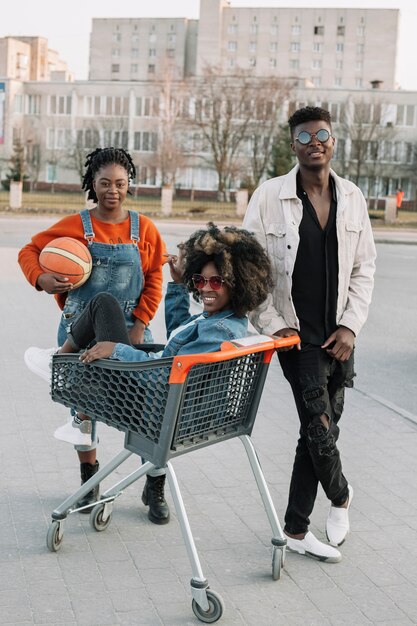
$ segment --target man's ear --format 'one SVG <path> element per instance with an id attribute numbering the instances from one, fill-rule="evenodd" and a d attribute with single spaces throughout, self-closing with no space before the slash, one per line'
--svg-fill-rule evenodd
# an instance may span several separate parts
<path id="1" fill-rule="evenodd" d="M 293 142 L 291 142 L 290 145 L 292 151 L 294 152 L 296 151 L 295 148 L 295 143 Z"/>

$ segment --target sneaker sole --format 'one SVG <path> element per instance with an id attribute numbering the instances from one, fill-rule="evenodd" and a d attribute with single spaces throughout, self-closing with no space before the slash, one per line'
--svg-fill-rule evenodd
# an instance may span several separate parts
<path id="1" fill-rule="evenodd" d="M 79 438 L 72 438 L 68 437 L 64 438 L 61 436 L 54 433 L 54 437 L 58 440 L 73 444 L 74 445 L 90 446 L 92 445 L 92 441 L 91 437 L 86 436 L 83 438 L 77 437 Z"/>
<path id="2" fill-rule="evenodd" d="M 38 368 L 28 359 L 27 358 L 26 354 L 24 354 L 24 361 L 29 370 L 31 371 L 44 380 L 49 383 L 51 383 L 51 377 L 52 373 L 50 373 L 48 377 L 46 376 L 45 371 L 39 368 Z"/>
<path id="3" fill-rule="evenodd" d="M 297 550 L 291 549 L 287 544 L 287 548 L 289 552 L 303 556 L 308 556 L 306 557 L 312 558 L 321 562 L 333 563 L 337 563 L 341 561 L 342 560 L 342 556 L 336 557 L 327 557 L 323 555 L 318 555 L 314 553 L 312 553 L 308 551 L 301 552 Z"/>

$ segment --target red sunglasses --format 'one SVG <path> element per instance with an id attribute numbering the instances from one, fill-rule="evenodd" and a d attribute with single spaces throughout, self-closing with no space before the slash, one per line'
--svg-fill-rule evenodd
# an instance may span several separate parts
<path id="1" fill-rule="evenodd" d="M 209 283 L 211 290 L 217 291 L 221 289 L 224 282 L 225 282 L 223 278 L 218 275 L 214 275 L 207 278 L 202 275 L 198 274 L 194 274 L 192 277 L 193 284 L 196 289 L 201 290 Z"/>

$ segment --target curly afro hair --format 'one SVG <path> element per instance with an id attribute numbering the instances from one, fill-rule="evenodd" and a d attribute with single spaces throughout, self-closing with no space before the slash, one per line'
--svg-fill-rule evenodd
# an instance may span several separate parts
<path id="1" fill-rule="evenodd" d="M 206 229 L 195 231 L 186 242 L 179 245 L 185 256 L 183 280 L 196 301 L 200 301 L 200 293 L 194 286 L 192 280 L 193 273 L 201 273 L 203 267 L 209 262 L 213 262 L 229 289 L 231 296 L 231 307 L 235 314 L 241 317 L 258 306 L 265 300 L 272 285 L 272 278 L 270 262 L 263 248 L 251 233 L 246 230 L 231 226 L 220 229 L 213 223 L 209 222 Z"/>

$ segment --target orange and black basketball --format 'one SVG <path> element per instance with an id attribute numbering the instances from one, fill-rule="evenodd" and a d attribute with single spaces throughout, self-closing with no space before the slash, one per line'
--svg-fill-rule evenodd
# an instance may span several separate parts
<path id="1" fill-rule="evenodd" d="M 41 252 L 39 258 L 39 262 L 43 270 L 48 273 L 57 274 L 68 279 L 73 284 L 73 288 L 79 287 L 87 281 L 92 271 L 92 260 L 91 255 L 88 249 L 84 244 L 73 238 L 69 237 L 61 237 L 51 241 Z"/>

